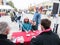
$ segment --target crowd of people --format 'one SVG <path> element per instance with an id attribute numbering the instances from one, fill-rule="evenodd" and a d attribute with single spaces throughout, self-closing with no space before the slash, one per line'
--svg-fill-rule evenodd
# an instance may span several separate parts
<path id="1" fill-rule="evenodd" d="M 27 18 L 24 19 L 24 23 L 22 25 L 22 30 L 28 30 L 26 31 L 31 30 L 38 30 L 38 27 L 41 21 L 41 15 L 38 8 L 36 8 L 32 21 L 29 22 L 29 19 Z"/>
<path id="2" fill-rule="evenodd" d="M 21 28 L 23 29 L 21 30 L 26 32 L 29 31 L 27 32 L 32 31 L 38 30 L 38 27 L 40 24 L 41 32 L 37 37 L 31 39 L 31 41 L 30 45 L 60 45 L 60 40 L 59 36 L 55 33 L 54 33 L 50 27 L 51 25 L 51 21 L 48 19 L 41 19 L 41 10 L 38 9 L 40 8 L 36 8 L 32 21 L 30 21 L 28 17 L 25 17 L 23 22 L 21 23 L 20 24 L 21 21 L 20 20 L 22 16 L 21 17 L 22 12 L 17 12 L 16 14 L 13 10 L 14 16 L 11 12 L 11 17 L 12 23 L 14 21 L 18 23 L 19 24 L 19 28 Z M 16 45 L 14 43 L 7 39 L 7 35 L 9 34 L 10 28 L 8 24 L 9 23 L 4 22 L 0 22 L 0 45 Z M 22 23 L 22 27 L 21 26 Z"/>
<path id="3" fill-rule="evenodd" d="M 22 31 L 38 30 L 38 23 L 40 23 L 38 22 L 38 18 L 40 15 L 38 15 L 38 12 L 36 12 L 37 14 L 34 15 L 34 18 L 31 21 L 28 17 L 25 17 L 23 21 L 21 21 L 22 16 L 21 16 L 22 15 L 22 12 L 17 12 L 17 14 L 15 12 L 13 12 L 14 13 L 14 15 L 11 14 L 11 20 L 12 22 L 15 22 L 19 24 L 19 30 L 22 30 Z M 37 18 L 36 17 L 37 16 Z M 36 15 L 36 16 L 35 15 Z M 38 16 L 37 16 L 38 15 Z M 36 19 L 37 19 L 37 20 Z"/>
<path id="4" fill-rule="evenodd" d="M 22 31 L 38 30 L 38 28 L 41 22 L 41 17 L 42 17 L 42 15 L 44 15 L 44 14 L 42 14 L 44 11 L 42 7 L 41 8 L 38 8 L 38 7 L 34 8 L 34 11 L 35 12 L 33 17 L 31 21 L 28 17 L 26 17 L 23 19 L 23 21 L 21 20 L 23 18 L 23 14 L 21 10 L 18 11 L 12 10 L 10 11 L 10 14 L 7 15 L 10 15 L 11 19 L 12 22 L 15 22 L 18 23 L 18 26 L 19 26 L 19 30 L 22 30 Z M 57 25 L 56 24 L 54 25 L 54 29 L 52 30 L 57 33 L 57 29 L 58 29 L 58 24 Z M 47 16 L 49 18 L 49 16 Z M 50 14 L 49 15 L 50 15 Z M 57 17 L 58 18 L 58 17 Z M 56 26 L 55 26 L 56 25 Z M 56 29 L 55 29 L 56 28 Z M 56 30 L 56 31 L 55 30 Z"/>
<path id="5" fill-rule="evenodd" d="M 34 30 L 38 30 L 38 27 L 41 21 L 41 13 L 40 15 L 41 12 L 38 7 L 35 9 L 34 10 L 35 12 L 32 20 L 31 20 L 27 17 L 24 18 L 22 22 L 21 19 L 22 17 L 23 19 L 23 16 L 22 11 L 11 11 L 10 13 L 12 23 L 13 22 L 17 22 L 19 25 L 19 30 L 25 31 Z"/>
<path id="6" fill-rule="evenodd" d="M 58 35 L 56 33 L 52 32 L 51 27 L 50 29 L 51 21 L 47 19 L 42 19 L 41 22 L 41 31 L 42 31 L 37 37 L 33 38 L 32 39 L 30 45 L 60 45 L 60 39 Z M 0 22 L 0 45 L 16 45 L 8 39 L 7 40 L 7 36 L 9 33 L 10 29 L 8 23 L 4 22 Z M 24 25 L 30 25 L 30 23 L 26 24 Z M 26 21 L 27 21 L 27 20 L 26 19 Z M 26 22 L 25 21 L 25 23 L 26 23 Z M 28 28 L 29 28 L 29 27 L 28 26 Z"/>

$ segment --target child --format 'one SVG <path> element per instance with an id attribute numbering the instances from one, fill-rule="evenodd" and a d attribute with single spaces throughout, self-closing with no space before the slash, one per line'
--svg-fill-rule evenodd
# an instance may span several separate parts
<path id="1" fill-rule="evenodd" d="M 33 20 L 32 26 L 32 30 L 37 30 L 36 22 L 34 21 Z"/>
<path id="2" fill-rule="evenodd" d="M 30 31 L 31 29 L 31 25 L 28 18 L 26 18 L 25 17 L 24 22 L 22 25 L 22 31 Z"/>

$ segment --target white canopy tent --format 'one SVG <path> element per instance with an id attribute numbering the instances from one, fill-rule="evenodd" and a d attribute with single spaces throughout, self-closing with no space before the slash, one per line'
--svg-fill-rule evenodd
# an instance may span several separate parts
<path id="1" fill-rule="evenodd" d="M 13 9 L 11 6 L 7 5 L 0 5 L 0 9 Z"/>

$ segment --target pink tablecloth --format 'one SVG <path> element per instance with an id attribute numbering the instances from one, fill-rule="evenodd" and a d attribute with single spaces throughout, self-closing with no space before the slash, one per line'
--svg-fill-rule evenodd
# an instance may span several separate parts
<path id="1" fill-rule="evenodd" d="M 31 40 L 34 36 L 36 36 L 40 34 L 40 30 L 39 32 L 38 30 L 34 32 L 30 31 L 29 33 L 23 32 L 14 32 L 12 35 L 12 39 L 13 37 L 16 38 L 22 36 L 23 36 L 24 40 L 24 45 L 29 45 Z M 16 45 L 19 45 L 19 43 L 20 42 L 16 41 Z M 26 36 L 29 35 L 31 36 Z"/>

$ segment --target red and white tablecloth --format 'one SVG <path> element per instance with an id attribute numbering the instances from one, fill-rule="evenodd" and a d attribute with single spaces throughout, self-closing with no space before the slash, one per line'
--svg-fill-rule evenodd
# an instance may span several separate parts
<path id="1" fill-rule="evenodd" d="M 12 38 L 16 39 L 15 42 L 16 45 L 20 45 L 20 41 L 17 40 L 19 40 L 18 37 L 23 37 L 24 41 L 24 45 L 29 45 L 32 38 L 40 34 L 40 31 L 36 30 L 37 31 L 32 32 L 34 31 L 27 32 L 29 33 L 23 32 L 14 32 L 12 35 L 11 39 L 14 39 Z"/>

